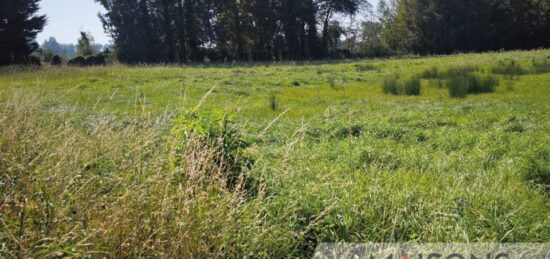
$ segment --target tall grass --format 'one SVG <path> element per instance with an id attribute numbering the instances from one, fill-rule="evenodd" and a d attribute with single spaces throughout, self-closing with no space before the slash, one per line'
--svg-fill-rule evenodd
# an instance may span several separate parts
<path id="1" fill-rule="evenodd" d="M 0 198 L 1 211 L 0 222 L 2 246 L 0 255 L 10 257 L 166 257 L 219 257 L 243 255 L 243 244 L 261 237 L 261 220 L 247 209 L 261 201 L 261 190 L 256 190 L 255 201 L 248 200 L 242 175 L 230 186 L 231 179 L 219 150 L 191 135 L 182 149 L 176 153 L 177 145 L 163 137 L 168 129 L 169 121 L 151 118 L 125 119 L 129 123 L 121 124 L 107 116 L 95 117 L 91 123 L 81 124 L 61 116 L 53 118 L 37 105 L 38 101 L 17 97 L 10 100 L 0 108 Z M 166 161 L 170 154 L 179 154 L 182 162 L 172 169 Z"/>
<path id="2" fill-rule="evenodd" d="M 395 75 L 385 79 L 382 83 L 382 89 L 384 93 L 388 94 L 401 95 L 416 96 L 420 95 L 421 91 L 421 83 L 419 77 L 412 77 L 404 79 L 399 75 Z"/>
<path id="3" fill-rule="evenodd" d="M 528 70 L 524 68 L 514 60 L 509 60 L 511 61 L 499 61 L 498 65 L 494 66 L 491 70 L 492 73 L 506 76 L 510 78 L 512 78 L 523 75 L 528 73 Z"/>
<path id="4" fill-rule="evenodd" d="M 498 79 L 493 76 L 482 76 L 478 75 L 468 74 L 468 75 L 452 77 L 447 82 L 449 93 L 451 97 L 460 98 L 464 98 L 468 94 L 493 93 L 496 89 L 496 87 L 499 83 Z"/>
<path id="5" fill-rule="evenodd" d="M 532 63 L 533 67 L 532 72 L 536 74 L 539 74 L 550 73 L 550 62 L 547 61 L 549 60 L 545 60 L 541 62 L 533 61 Z"/>

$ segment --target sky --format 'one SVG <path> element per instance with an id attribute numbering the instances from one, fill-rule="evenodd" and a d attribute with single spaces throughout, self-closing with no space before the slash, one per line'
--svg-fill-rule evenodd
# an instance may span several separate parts
<path id="1" fill-rule="evenodd" d="M 96 43 L 103 44 L 107 44 L 112 40 L 104 32 L 102 25 L 97 15 L 97 13 L 106 11 L 100 5 L 93 0 L 42 0 L 40 3 L 41 9 L 39 12 L 46 15 L 48 19 L 47 24 L 42 32 L 37 37 L 37 42 L 41 44 L 50 37 L 55 37 L 59 43 L 76 43 L 79 37 L 79 31 L 85 31 L 90 32 L 93 36 Z"/>
<path id="2" fill-rule="evenodd" d="M 41 8 L 40 13 L 46 15 L 48 19 L 47 24 L 44 29 L 37 37 L 37 42 L 41 44 L 50 37 L 55 37 L 59 43 L 76 43 L 79 37 L 79 31 L 85 31 L 90 32 L 94 37 L 96 43 L 103 44 L 108 44 L 111 40 L 109 36 L 105 34 L 97 14 L 106 10 L 93 0 L 42 0 L 40 3 Z M 370 4 L 375 4 L 377 0 L 369 0 Z"/>

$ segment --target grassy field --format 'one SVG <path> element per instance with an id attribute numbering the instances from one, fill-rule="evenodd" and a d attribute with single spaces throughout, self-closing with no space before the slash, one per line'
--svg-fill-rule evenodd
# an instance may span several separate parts
<path id="1" fill-rule="evenodd" d="M 0 68 L 0 257 L 86 256 L 103 257 L 308 257 L 321 242 L 550 242 L 550 50 L 329 63 L 253 64 L 247 66 L 54 68 L 26 69 Z"/>

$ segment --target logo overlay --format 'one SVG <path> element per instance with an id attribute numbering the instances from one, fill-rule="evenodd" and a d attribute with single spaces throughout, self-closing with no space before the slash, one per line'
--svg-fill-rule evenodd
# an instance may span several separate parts
<path id="1" fill-rule="evenodd" d="M 339 244 L 325 243 L 319 245 L 315 251 L 314 258 L 339 258 L 393 259 L 521 259 L 550 259 L 550 243 L 439 243 L 423 244 L 401 243 L 384 243 L 362 244 Z"/>

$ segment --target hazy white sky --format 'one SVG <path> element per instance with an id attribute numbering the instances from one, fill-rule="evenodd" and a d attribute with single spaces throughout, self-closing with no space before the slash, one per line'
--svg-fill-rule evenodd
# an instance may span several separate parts
<path id="1" fill-rule="evenodd" d="M 105 34 L 98 16 L 99 12 L 105 11 L 100 5 L 93 0 L 43 0 L 39 3 L 41 7 L 40 14 L 46 14 L 48 18 L 48 22 L 43 31 L 37 36 L 37 43 L 42 44 L 44 40 L 50 37 L 55 37 L 59 43 L 76 43 L 79 36 L 79 32 L 83 30 L 92 33 L 97 43 L 105 44 L 109 43 L 111 39 Z M 374 4 L 379 0 L 369 0 L 370 3 Z"/>
<path id="2" fill-rule="evenodd" d="M 44 40 L 50 37 L 55 37 L 59 43 L 76 43 L 79 36 L 79 32 L 83 30 L 92 33 L 95 39 L 96 43 L 104 44 L 109 43 L 110 39 L 104 32 L 103 28 L 97 14 L 105 10 L 93 0 L 43 0 L 39 2 L 41 7 L 40 13 L 46 15 L 48 19 L 47 24 L 44 29 L 37 37 L 37 43 L 42 44 Z"/>

